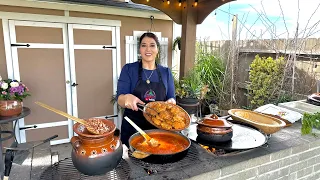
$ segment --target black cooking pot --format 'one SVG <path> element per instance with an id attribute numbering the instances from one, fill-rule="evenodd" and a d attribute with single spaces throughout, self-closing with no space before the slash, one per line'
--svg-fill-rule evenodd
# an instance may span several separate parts
<path id="1" fill-rule="evenodd" d="M 230 141 L 233 136 L 233 134 L 232 123 L 229 122 L 224 119 L 220 118 L 215 115 L 211 115 L 213 116 L 203 118 L 203 119 L 197 122 L 197 130 L 198 138 L 199 138 L 208 142 L 216 143 L 220 143 Z"/>
<path id="2" fill-rule="evenodd" d="M 173 137 L 176 141 L 176 143 L 182 143 L 186 146 L 185 147 L 182 151 L 175 152 L 162 154 L 160 153 L 151 153 L 136 149 L 135 146 L 132 142 L 135 138 L 139 138 L 143 137 L 138 132 L 132 135 L 129 139 L 130 151 L 132 152 L 137 151 L 146 154 L 146 157 L 142 158 L 138 158 L 144 161 L 150 163 L 159 164 L 172 163 L 180 160 L 184 158 L 187 154 L 190 147 L 191 143 L 190 139 L 183 135 L 179 133 L 175 132 L 158 129 L 154 129 L 152 130 L 145 130 L 145 131 L 149 136 L 154 137 L 164 135 L 168 135 Z M 141 137 L 139 137 L 137 136 L 141 136 Z"/>
<path id="3" fill-rule="evenodd" d="M 308 95 L 307 101 L 308 103 L 318 106 L 320 106 L 320 93 L 315 93 L 313 94 L 309 96 Z"/>
<path id="4" fill-rule="evenodd" d="M 197 125 L 197 132 L 198 138 L 199 138 L 208 142 L 216 143 L 220 143 L 229 141 L 231 140 L 233 136 L 233 132 L 232 128 L 220 129 L 217 128 L 217 129 L 209 127 L 206 127 L 201 125 Z"/>

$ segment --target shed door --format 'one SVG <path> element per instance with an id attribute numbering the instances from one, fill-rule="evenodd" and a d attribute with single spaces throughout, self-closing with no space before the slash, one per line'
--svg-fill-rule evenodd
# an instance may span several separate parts
<path id="1" fill-rule="evenodd" d="M 107 115 L 117 114 L 117 106 L 110 102 L 112 97 L 116 93 L 117 73 L 117 45 L 115 33 L 116 27 L 86 25 L 72 24 L 68 24 L 69 45 L 70 53 L 71 79 L 73 99 L 73 114 L 81 118 L 86 119 L 92 117 L 104 117 Z"/>
<path id="2" fill-rule="evenodd" d="M 42 140 L 55 134 L 60 136 L 51 142 L 51 144 L 68 143 L 73 134 L 72 127 L 72 122 L 66 118 L 45 109 L 35 104 L 36 100 L 47 104 L 61 110 L 72 114 L 71 97 L 71 87 L 65 83 L 70 80 L 70 72 L 68 55 L 67 36 L 67 28 L 66 24 L 58 23 L 32 22 L 28 21 L 18 21 L 10 20 L 9 25 L 14 74 L 14 78 L 22 81 L 27 85 L 30 90 L 31 96 L 24 100 L 24 106 L 31 108 L 31 114 L 23 119 L 20 119 L 18 125 L 20 132 L 16 133 L 20 142 Z"/>

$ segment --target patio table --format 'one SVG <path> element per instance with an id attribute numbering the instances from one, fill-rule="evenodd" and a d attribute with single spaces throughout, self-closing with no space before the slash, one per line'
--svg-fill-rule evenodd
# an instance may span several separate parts
<path id="1" fill-rule="evenodd" d="M 15 135 L 15 131 L 16 125 L 17 124 L 16 122 L 12 131 L 6 130 L 4 130 L 4 131 L 0 129 L 0 165 L 0 171 L 1 179 L 3 179 L 4 173 L 4 162 L 2 154 L 2 141 L 5 141 L 10 139 L 13 138 L 15 139 L 15 143 L 16 141 Z M 26 107 L 23 107 L 22 113 L 16 116 L 12 116 L 8 117 L 0 116 L 0 124 L 4 124 L 18 120 L 25 117 L 31 113 L 30 109 Z M 5 137 L 1 136 L 3 135 L 7 135 Z"/>

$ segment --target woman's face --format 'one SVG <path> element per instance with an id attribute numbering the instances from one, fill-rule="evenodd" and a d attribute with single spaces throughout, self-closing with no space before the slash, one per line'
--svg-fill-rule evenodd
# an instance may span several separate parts
<path id="1" fill-rule="evenodd" d="M 155 61 L 155 59 L 158 53 L 158 48 L 156 42 L 153 38 L 148 37 L 144 37 L 140 45 L 140 51 L 142 58 L 143 61 L 150 62 Z"/>

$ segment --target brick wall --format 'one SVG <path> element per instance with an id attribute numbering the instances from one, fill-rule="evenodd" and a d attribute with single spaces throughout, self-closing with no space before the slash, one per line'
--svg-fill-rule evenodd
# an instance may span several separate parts
<path id="1" fill-rule="evenodd" d="M 203 179 L 218 180 L 245 180 L 243 179 L 253 180 L 316 180 L 320 179 L 320 140 L 303 145 L 283 150 L 236 164 L 229 166 L 210 172 L 193 177 L 190 179 L 198 179 L 205 180 Z"/>

